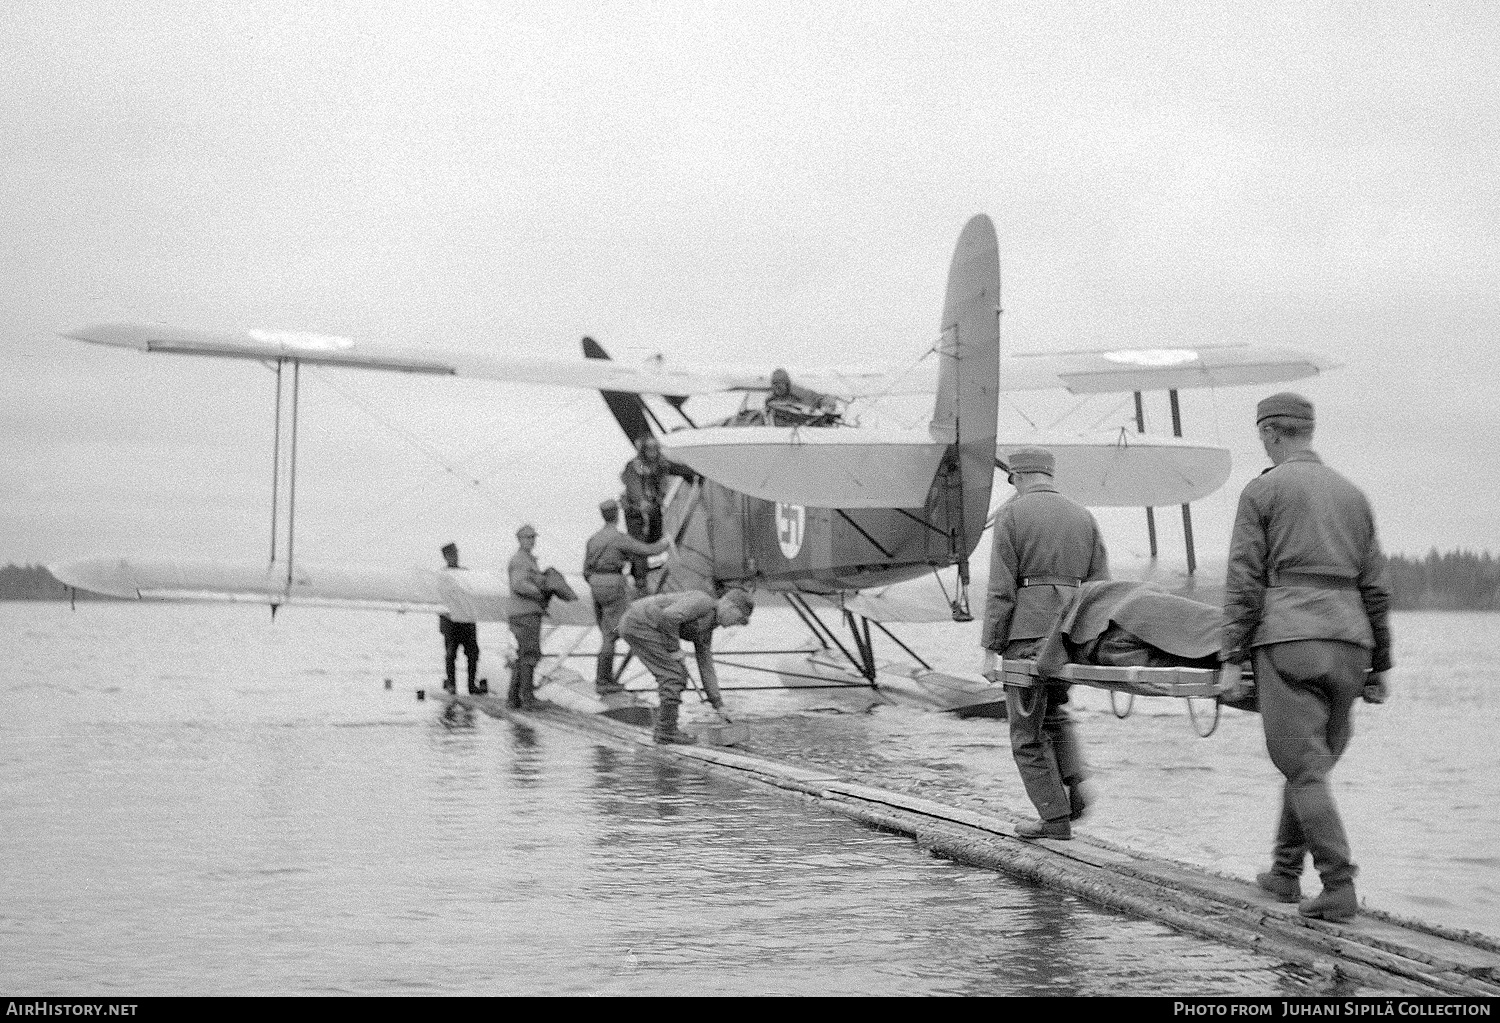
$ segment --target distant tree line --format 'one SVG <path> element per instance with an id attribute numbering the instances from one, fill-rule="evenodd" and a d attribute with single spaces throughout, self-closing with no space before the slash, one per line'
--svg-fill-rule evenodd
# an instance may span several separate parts
<path id="1" fill-rule="evenodd" d="M 1434 547 L 1425 557 L 1417 558 L 1397 554 L 1388 556 L 1388 575 L 1393 593 L 1393 605 L 1396 610 L 1475 610 L 1500 611 L 1500 560 L 1488 552 L 1454 551 L 1440 554 Z M 59 581 L 42 565 L 19 566 L 11 564 L 0 569 L 0 600 L 60 600 L 69 598 L 69 588 Z M 116 599 L 79 591 L 76 599 Z"/>
<path id="2" fill-rule="evenodd" d="M 10 564 L 0 569 L 0 600 L 64 600 L 69 598 L 69 587 L 58 580 L 42 565 L 19 566 Z M 76 596 L 80 600 L 118 599 L 79 590 Z"/>
<path id="3" fill-rule="evenodd" d="M 1453 551 L 1440 554 L 1434 547 L 1424 558 L 1411 558 L 1401 555 L 1388 555 L 1388 576 L 1393 593 L 1393 605 L 1396 610 L 1500 610 L 1500 560 L 1488 552 Z"/>

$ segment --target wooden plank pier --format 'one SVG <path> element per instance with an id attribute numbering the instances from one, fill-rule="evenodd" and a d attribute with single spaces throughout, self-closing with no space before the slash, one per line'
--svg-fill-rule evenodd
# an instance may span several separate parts
<path id="1" fill-rule="evenodd" d="M 437 693 L 431 697 L 497 717 L 584 734 L 605 742 L 772 789 L 880 829 L 908 836 L 932 854 L 977 867 L 995 870 L 1079 897 L 1103 908 L 1161 922 L 1177 930 L 1272 956 L 1336 985 L 1340 980 L 1357 984 L 1375 994 L 1488 998 L 1500 998 L 1500 939 L 1367 910 L 1346 924 L 1302 918 L 1294 905 L 1276 902 L 1252 883 L 1103 841 L 1076 825 L 1072 841 L 1019 840 L 1013 821 L 866 784 L 861 780 L 710 745 L 656 746 L 648 729 L 554 705 L 533 713 L 508 710 L 502 697 Z"/>

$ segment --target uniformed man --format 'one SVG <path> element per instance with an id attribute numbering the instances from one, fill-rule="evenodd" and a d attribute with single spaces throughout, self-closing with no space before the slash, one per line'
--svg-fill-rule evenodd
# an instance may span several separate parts
<path id="1" fill-rule="evenodd" d="M 651 670 L 658 683 L 659 707 L 653 738 L 657 744 L 693 744 L 696 740 L 678 729 L 681 695 L 688 683 L 680 639 L 693 641 L 700 679 L 711 704 L 723 716 L 723 703 L 712 658 L 712 633 L 716 627 L 746 624 L 753 609 L 753 599 L 743 590 L 731 589 L 716 601 L 700 590 L 654 595 L 635 600 L 625 612 L 620 623 L 620 633 L 636 657 Z"/>
<path id="2" fill-rule="evenodd" d="M 508 614 L 509 624 L 518 646 L 507 696 L 507 705 L 514 709 L 534 710 L 538 706 L 533 690 L 535 668 L 542 656 L 540 641 L 541 621 L 546 609 L 545 578 L 533 553 L 538 534 L 530 524 L 523 524 L 516 532 L 519 548 L 508 563 L 508 582 L 511 595 Z"/>
<path id="3" fill-rule="evenodd" d="M 777 367 L 771 375 L 771 391 L 764 402 L 766 424 L 771 426 L 826 425 L 837 413 L 837 404 L 832 398 L 819 392 L 793 384 L 788 372 L 783 368 Z"/>
<path id="4" fill-rule="evenodd" d="M 1238 503 L 1227 568 L 1222 659 L 1230 665 L 1252 660 L 1267 748 L 1272 761 L 1285 778 L 1271 869 L 1257 876 L 1260 887 L 1287 903 L 1301 900 L 1300 879 L 1309 852 L 1323 885 L 1320 895 L 1300 901 L 1301 915 L 1338 921 L 1351 919 L 1358 911 L 1350 846 L 1327 779 L 1352 735 L 1351 709 L 1356 698 L 1379 704 L 1387 698 L 1386 673 L 1392 665 L 1388 615 L 1390 595 L 1370 504 L 1358 487 L 1324 465 L 1310 447 L 1315 420 L 1312 403 L 1287 391 L 1265 398 L 1257 405 L 1257 429 L 1272 466 L 1245 487 Z"/>
<path id="5" fill-rule="evenodd" d="M 583 573 L 589 585 L 601 636 L 601 642 L 596 665 L 596 690 L 601 696 L 619 692 L 624 688 L 614 679 L 614 659 L 620 619 L 631 601 L 633 591 L 624 573 L 629 558 L 654 555 L 667 549 L 669 541 L 663 538 L 653 543 L 644 543 L 620 531 L 618 527 L 619 507 L 615 499 L 607 499 L 598 506 L 605 523 L 586 543 Z"/>
<path id="6" fill-rule="evenodd" d="M 985 619 L 981 637 L 987 669 L 992 667 L 996 654 L 1019 659 L 1034 658 L 1055 617 L 1081 582 L 1108 579 L 1107 551 L 1091 512 L 1059 493 L 1053 484 L 1054 458 L 1045 449 L 1027 448 L 1014 452 L 1009 462 L 1009 480 L 1017 493 L 996 514 Z M 1022 838 L 1071 839 L 1071 821 L 1082 817 L 1089 799 L 1084 783 L 1088 774 L 1068 708 L 1069 684 L 1049 681 L 1032 687 L 1005 686 L 1012 754 L 1028 795 L 1041 819 L 1016 826 Z"/>
<path id="7" fill-rule="evenodd" d="M 456 665 L 458 650 L 462 648 L 466 658 L 468 692 L 473 695 L 481 692 L 476 683 L 479 654 L 476 623 L 469 621 L 456 621 L 446 614 L 439 614 L 440 631 L 444 639 L 446 678 L 444 690 L 456 693 Z M 463 570 L 459 563 L 459 553 L 456 544 L 449 542 L 440 549 L 448 570 Z"/>
<path id="8" fill-rule="evenodd" d="M 639 439 L 636 445 L 638 453 L 620 473 L 625 490 L 625 519 L 628 535 L 643 543 L 654 543 L 662 537 L 662 511 L 671 475 L 691 481 L 697 477 L 690 469 L 662 458 L 659 441 L 654 436 L 648 435 Z M 632 576 L 641 592 L 646 592 L 648 565 L 646 556 L 633 554 L 629 558 Z"/>

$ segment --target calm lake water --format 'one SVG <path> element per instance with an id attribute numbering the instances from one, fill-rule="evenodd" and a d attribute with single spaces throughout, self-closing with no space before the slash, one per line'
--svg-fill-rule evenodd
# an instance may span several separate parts
<path id="1" fill-rule="evenodd" d="M 264 609 L 0 602 L 0 990 L 24 994 L 1308 994 L 1318 983 L 1267 958 L 1096 909 L 1084 901 L 922 854 L 913 844 L 785 797 L 561 730 L 445 711 L 410 692 L 438 678 L 442 646 L 430 618 L 295 609 L 271 624 Z M 1493 616 L 1405 615 L 1396 620 L 1400 674 L 1392 704 L 1359 710 L 1358 737 L 1336 776 L 1371 906 L 1500 934 L 1495 676 L 1500 644 Z M 1176 701 L 1138 701 L 1130 719 L 1116 720 L 1099 693 L 1082 692 L 1079 714 L 1104 799 L 1086 831 L 1244 877 L 1263 865 L 1277 788 L 1252 716 L 1229 713 L 1213 739 L 1196 739 Z M 730 697 L 763 752 L 869 772 L 869 781 L 1000 812 L 1025 809 L 1001 722 L 961 721 L 897 707 L 863 708 L 827 695 L 735 694 Z M 921 635 L 966 671 L 977 663 L 972 634 L 939 626 Z M 765 614 L 735 645 L 802 638 L 784 618 Z M 480 626 L 488 676 L 500 678 L 501 628 Z M 763 684 L 768 676 L 726 677 L 726 683 Z"/>

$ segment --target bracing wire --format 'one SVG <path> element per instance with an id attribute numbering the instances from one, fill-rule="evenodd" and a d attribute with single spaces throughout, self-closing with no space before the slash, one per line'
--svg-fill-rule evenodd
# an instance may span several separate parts
<path id="1" fill-rule="evenodd" d="M 456 461 L 444 457 L 433 446 L 410 430 L 391 422 L 371 407 L 369 402 L 335 382 L 326 374 L 312 374 L 337 394 L 366 415 L 371 420 L 400 439 L 447 475 L 458 481 L 467 489 L 482 491 L 489 504 L 507 515 L 515 513 L 512 505 L 485 483 L 494 473 L 477 476 L 463 469 L 461 463 L 483 456 L 507 441 L 504 435 Z M 432 484 L 418 477 L 411 483 L 388 494 L 383 501 L 366 507 L 357 521 L 364 523 L 377 521 L 392 509 L 407 501 L 415 494 Z M 496 473 L 505 470 L 503 465 Z"/>

